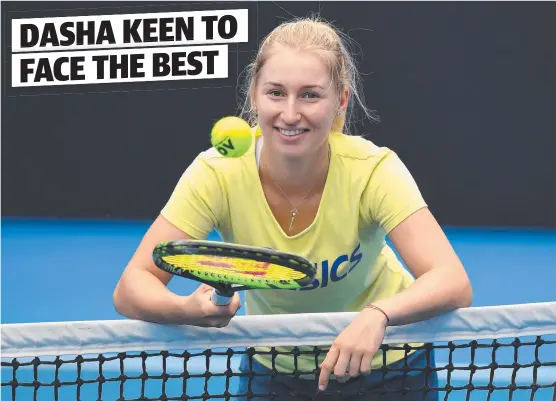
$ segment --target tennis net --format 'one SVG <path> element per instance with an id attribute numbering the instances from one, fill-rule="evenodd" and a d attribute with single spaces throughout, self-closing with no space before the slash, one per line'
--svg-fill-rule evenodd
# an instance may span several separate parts
<path id="1" fill-rule="evenodd" d="M 301 399 L 302 388 L 308 389 L 306 399 L 341 400 L 364 394 L 367 400 L 400 399 L 413 394 L 412 401 L 433 396 L 440 400 L 523 400 L 556 401 L 556 302 L 546 303 L 467 308 L 411 325 L 388 328 L 381 351 L 385 361 L 389 352 L 401 357 L 400 361 L 375 367 L 379 380 L 371 386 L 368 378 L 360 377 L 344 384 L 333 382 L 323 394 L 316 394 L 319 361 L 325 356 L 327 347 L 354 317 L 356 313 L 303 314 L 263 316 L 239 316 L 223 329 L 164 325 L 129 320 L 12 324 L 2 324 L 2 400 L 82 400 L 115 400 L 119 401 L 236 399 L 233 396 L 257 396 L 261 399 L 274 399 L 274 390 L 258 394 L 254 378 L 266 377 L 277 383 L 293 378 L 305 382 L 305 387 L 292 387 L 286 399 Z M 250 365 L 257 354 L 266 356 L 275 368 L 268 372 L 261 372 Z M 409 363 L 413 355 L 422 355 L 423 365 L 416 367 Z M 408 384 L 415 375 L 426 378 L 422 384 L 412 387 Z M 238 385 L 241 377 L 247 378 L 248 384 L 240 395 Z M 245 356 L 251 369 L 240 370 L 241 359 Z M 285 373 L 282 367 L 292 362 L 293 369 Z M 314 360 L 312 367 L 297 361 Z M 431 376 L 437 376 L 437 382 L 428 382 Z M 394 376 L 402 380 L 389 380 Z"/>

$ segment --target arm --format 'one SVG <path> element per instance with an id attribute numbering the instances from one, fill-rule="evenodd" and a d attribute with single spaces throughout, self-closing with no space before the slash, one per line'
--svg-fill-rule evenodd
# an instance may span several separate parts
<path id="1" fill-rule="evenodd" d="M 115 308 L 121 314 L 130 318 L 168 324 L 184 324 L 221 327 L 226 325 L 239 307 L 239 296 L 235 297 L 228 306 L 215 306 L 210 299 L 212 287 L 203 284 L 189 296 L 181 296 L 173 293 L 166 287 L 172 275 L 159 269 L 152 260 L 152 252 L 157 243 L 168 240 L 198 239 L 205 238 L 218 224 L 224 218 L 223 213 L 225 200 L 214 170 L 199 156 L 184 172 L 160 215 L 148 230 L 124 271 L 113 294 Z"/>
<path id="2" fill-rule="evenodd" d="M 415 276 L 416 280 L 408 289 L 388 299 L 380 300 L 372 304 L 380 308 L 390 317 L 389 325 L 403 325 L 427 319 L 442 313 L 446 313 L 458 308 L 471 306 L 472 298 L 472 289 L 468 277 L 462 264 L 449 242 L 443 231 L 428 208 L 423 208 L 408 217 L 390 232 L 389 237 L 410 271 Z"/>
<path id="3" fill-rule="evenodd" d="M 215 306 L 210 299 L 212 288 L 206 285 L 201 285 L 195 292 L 188 296 L 180 296 L 170 291 L 167 287 L 172 275 L 159 269 L 152 260 L 152 251 L 157 243 L 166 240 L 192 239 L 193 238 L 171 224 L 164 217 L 159 216 L 149 229 L 140 244 L 124 271 L 114 291 L 113 299 L 116 310 L 121 314 L 129 318 L 167 324 L 185 324 L 189 325 L 222 327 L 228 324 L 230 320 L 235 314 L 240 305 L 237 294 L 228 306 Z"/>
<path id="4" fill-rule="evenodd" d="M 188 316 L 183 316 L 187 297 L 182 297 L 173 293 L 166 287 L 170 280 L 172 275 L 157 268 L 152 259 L 152 251 L 157 243 L 166 240 L 174 240 L 192 238 L 175 227 L 160 215 L 150 227 L 125 269 L 115 289 L 113 296 L 114 304 L 118 313 L 133 319 L 152 321 L 163 323 L 184 323 L 188 320 Z"/>
<path id="5" fill-rule="evenodd" d="M 395 247 L 416 279 L 409 288 L 387 299 L 383 299 L 372 303 L 386 314 L 389 320 L 378 310 L 366 307 L 336 339 L 323 363 L 319 380 L 319 388 L 325 389 L 331 372 L 341 381 L 369 372 L 372 360 L 383 340 L 387 325 L 402 325 L 430 318 L 439 314 L 470 305 L 472 297 L 471 285 L 460 261 L 442 230 L 426 205 L 416 184 L 408 170 L 395 154 L 389 153 L 375 168 L 362 198 L 362 214 L 363 222 L 379 225 L 387 232 Z"/>
<path id="6" fill-rule="evenodd" d="M 354 320 L 336 339 L 323 363 L 319 380 L 319 389 L 324 390 L 327 386 L 330 373 L 334 373 L 340 382 L 345 381 L 360 374 L 369 374 L 372 360 L 383 340 L 387 325 L 403 325 L 422 320 L 471 304 L 472 295 L 471 286 L 461 263 L 435 219 L 427 208 L 422 208 L 407 218 L 391 231 L 390 236 L 401 256 L 417 279 L 409 288 L 387 299 L 372 302 L 389 316 L 389 323 L 381 312 L 370 308 L 365 308 Z"/>

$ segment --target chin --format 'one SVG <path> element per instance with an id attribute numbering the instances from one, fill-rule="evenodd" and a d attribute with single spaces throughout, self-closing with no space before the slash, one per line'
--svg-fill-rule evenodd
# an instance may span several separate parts
<path id="1" fill-rule="evenodd" d="M 311 145 L 309 141 L 304 140 L 292 142 L 287 142 L 283 141 L 279 138 L 274 137 L 272 142 L 272 146 L 273 150 L 285 157 L 299 158 L 307 155 L 311 150 Z"/>
<path id="2" fill-rule="evenodd" d="M 299 159 L 304 157 L 309 153 L 310 153 L 306 146 L 280 146 L 280 147 L 278 151 L 284 158 Z"/>

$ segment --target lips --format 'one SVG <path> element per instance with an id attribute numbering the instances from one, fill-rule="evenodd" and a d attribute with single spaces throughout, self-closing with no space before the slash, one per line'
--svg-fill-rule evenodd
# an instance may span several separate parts
<path id="1" fill-rule="evenodd" d="M 295 142 L 297 141 L 305 135 L 309 130 L 304 128 L 302 129 L 290 130 L 292 129 L 284 129 L 277 127 L 275 127 L 276 132 L 278 132 L 281 139 L 286 142 Z"/>
<path id="2" fill-rule="evenodd" d="M 290 130 L 286 129 L 278 128 L 279 132 L 286 136 L 295 136 L 303 133 L 307 130 L 306 129 L 302 129 Z"/>

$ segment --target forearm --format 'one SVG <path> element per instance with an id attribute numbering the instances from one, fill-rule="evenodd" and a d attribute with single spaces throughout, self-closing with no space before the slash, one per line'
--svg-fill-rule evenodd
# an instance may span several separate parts
<path id="1" fill-rule="evenodd" d="M 440 314 L 447 313 L 458 308 L 470 306 L 472 294 L 469 282 L 465 274 L 455 272 L 450 269 L 439 268 L 430 270 L 417 279 L 409 288 L 390 298 L 381 300 L 373 303 L 387 314 L 390 320 L 388 325 L 395 326 L 408 324 L 428 319 Z"/>
<path id="2" fill-rule="evenodd" d="M 114 295 L 114 304 L 117 311 L 124 316 L 134 319 L 166 324 L 190 324 L 194 319 L 193 312 L 187 308 L 187 297 L 178 295 L 173 293 L 156 277 L 147 270 L 134 269 L 125 272 L 117 286 Z"/>

